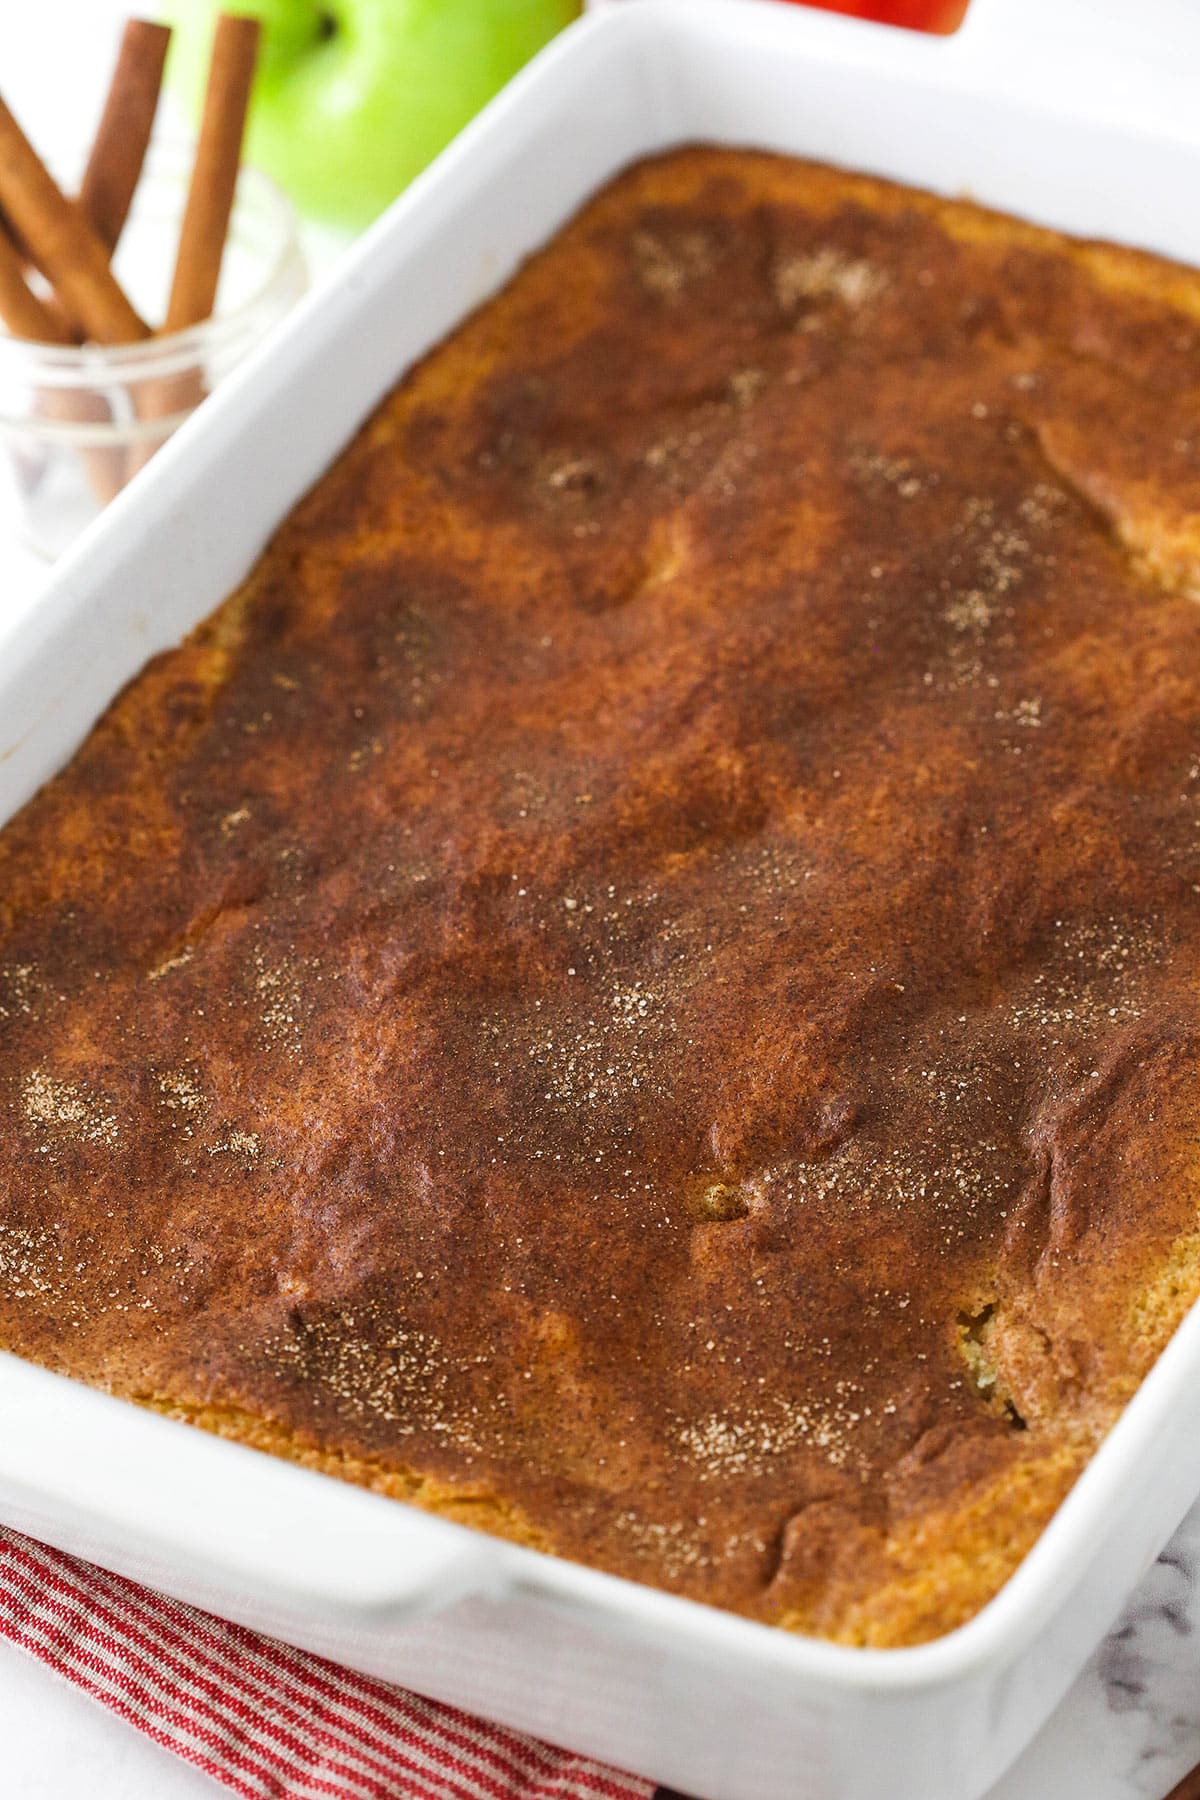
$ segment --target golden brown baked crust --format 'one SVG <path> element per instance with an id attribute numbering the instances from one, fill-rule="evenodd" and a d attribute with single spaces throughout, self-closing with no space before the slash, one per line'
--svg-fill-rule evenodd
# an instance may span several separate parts
<path id="1" fill-rule="evenodd" d="M 1149 257 L 1079 243 L 895 186 L 764 155 L 692 149 L 629 170 L 398 389 L 280 532 L 244 588 L 181 649 L 156 661 L 115 704 L 74 761 L 0 836 L 0 1342 L 85 1380 L 517 1538 L 758 1617 L 853 1642 L 911 1643 L 968 1618 L 1012 1571 L 1200 1286 L 1194 1105 L 1200 1071 L 1200 277 Z"/>

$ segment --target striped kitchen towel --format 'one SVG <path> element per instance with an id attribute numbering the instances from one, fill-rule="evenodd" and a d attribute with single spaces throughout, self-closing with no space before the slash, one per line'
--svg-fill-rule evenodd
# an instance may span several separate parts
<path id="1" fill-rule="evenodd" d="M 0 1527 L 0 1634 L 156 1741 L 250 1800 L 649 1800 L 653 1784 L 414 1695 L 228 1623 Z"/>

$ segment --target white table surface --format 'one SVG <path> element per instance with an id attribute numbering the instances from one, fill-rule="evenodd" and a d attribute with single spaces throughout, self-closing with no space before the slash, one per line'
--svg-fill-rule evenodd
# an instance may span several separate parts
<path id="1" fill-rule="evenodd" d="M 1197 1507 L 1045 1730 L 988 1800 L 1159 1800 L 1200 1755 L 1200 1511 Z M 153 1744 L 21 1653 L 0 1641 L 0 1797 L 4 1800 L 200 1800 L 223 1791 L 207 1777 Z M 20 23 L 5 18 L 4 94 L 36 140 L 50 146 L 72 122 L 92 116 L 125 5 L 118 0 L 42 0 L 21 9 Z M 0 535 L 0 658 L 8 629 L 37 600 L 47 569 L 36 557 Z M 1123 11 L 1126 29 L 1146 32 L 1145 41 L 1169 42 L 1173 9 L 1199 0 L 1146 0 L 1130 9 L 1119 0 L 1088 0 L 1094 9 Z M 330 259 L 330 241 L 316 238 L 309 244 L 319 263 Z M 1048 13 L 1057 5 L 1075 12 L 1081 0 L 1043 0 Z"/>

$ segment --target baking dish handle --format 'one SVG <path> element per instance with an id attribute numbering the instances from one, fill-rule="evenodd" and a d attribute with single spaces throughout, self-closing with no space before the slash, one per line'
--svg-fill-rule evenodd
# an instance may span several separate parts
<path id="1" fill-rule="evenodd" d="M 144 1410 L 0 1352 L 0 1521 L 177 1597 L 284 1636 L 301 1623 L 334 1631 L 400 1623 L 445 1609 L 469 1595 L 497 1594 L 509 1587 L 510 1546 L 465 1527 Z"/>

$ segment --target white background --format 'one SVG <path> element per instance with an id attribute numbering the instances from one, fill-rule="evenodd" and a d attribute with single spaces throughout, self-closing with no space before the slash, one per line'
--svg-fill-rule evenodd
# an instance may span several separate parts
<path id="1" fill-rule="evenodd" d="M 1190 1571 L 1200 1560 L 1200 1509 L 1177 1541 L 1176 1559 L 1153 1570 L 1126 1615 L 1122 1630 L 1100 1653 L 1045 1732 L 991 1800 L 1159 1800 L 1200 1753 L 1200 1605 Z M 202 1800 L 221 1791 L 206 1777 L 143 1738 L 25 1656 L 0 1641 L 0 1800 Z M 16 0 L 0 0 L 4 42 L 3 95 L 43 149 L 78 140 L 81 126 L 97 112 L 125 6 L 117 0 L 24 0 L 18 21 Z M 1117 15 L 1138 59 L 1161 53 L 1170 41 L 1170 20 L 1180 6 L 1200 6 L 1200 0 L 1086 0 L 1042 0 L 1045 13 L 1076 20 L 1085 36 L 1099 14 Z M 0 657 L 6 630 L 36 600 L 46 569 L 35 557 L 0 535 Z M 318 266 L 336 260 L 336 245 L 314 234 L 308 246 Z"/>

